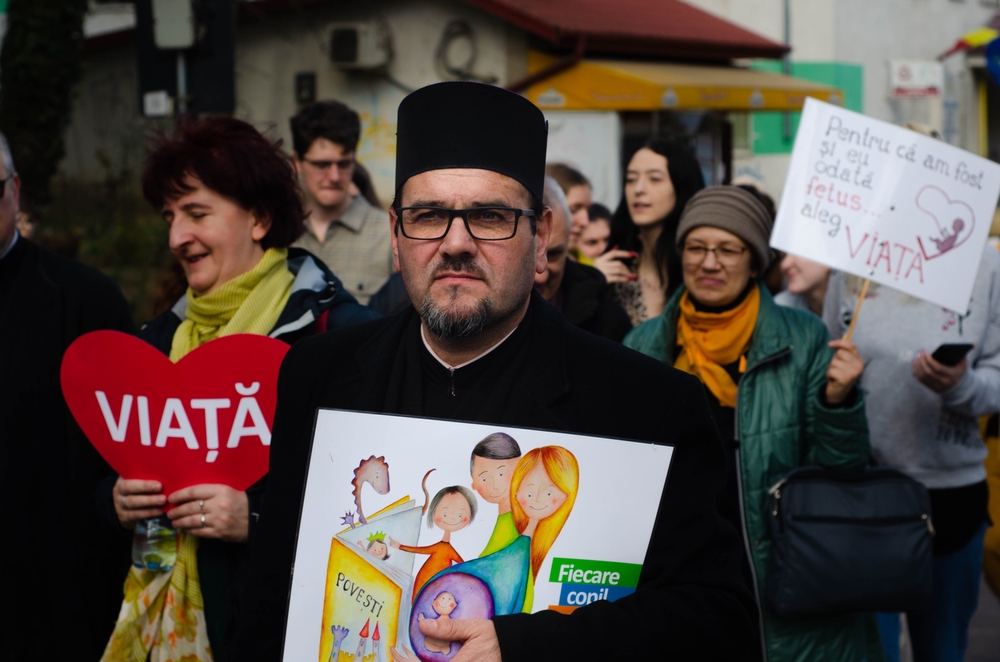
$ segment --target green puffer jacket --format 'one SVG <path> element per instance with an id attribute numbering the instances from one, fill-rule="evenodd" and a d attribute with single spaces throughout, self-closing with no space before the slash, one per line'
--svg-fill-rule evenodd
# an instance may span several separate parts
<path id="1" fill-rule="evenodd" d="M 759 286 L 761 296 L 759 313 L 747 357 L 747 369 L 740 381 L 736 409 L 737 460 L 744 538 L 755 580 L 754 590 L 761 610 L 765 662 L 876 662 L 884 659 L 874 616 L 858 614 L 793 620 L 778 618 L 763 605 L 763 594 L 772 547 L 767 518 L 768 489 L 794 468 L 812 464 L 844 470 L 859 470 L 868 464 L 870 449 L 863 394 L 859 390 L 853 406 L 833 409 L 820 403 L 819 390 L 826 384 L 826 372 L 834 351 L 827 346 L 828 333 L 821 320 L 810 313 L 778 306 L 764 286 Z M 672 365 L 675 359 L 676 332 L 682 288 L 668 302 L 662 315 L 635 327 L 624 340 L 624 345 Z"/>

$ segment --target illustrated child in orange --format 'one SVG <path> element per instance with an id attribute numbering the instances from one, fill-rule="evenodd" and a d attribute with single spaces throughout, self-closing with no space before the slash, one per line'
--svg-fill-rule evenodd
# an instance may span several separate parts
<path id="1" fill-rule="evenodd" d="M 430 555 L 416 575 L 413 592 L 414 601 L 421 589 L 434 575 L 456 563 L 462 563 L 463 559 L 450 544 L 451 534 L 465 528 L 474 520 L 477 509 L 477 501 L 475 496 L 469 489 L 459 486 L 452 486 L 441 489 L 432 499 L 428 514 L 428 528 L 436 526 L 444 532 L 441 541 L 428 546 L 415 546 L 403 545 L 391 537 L 389 539 L 391 547 L 412 553 Z"/>

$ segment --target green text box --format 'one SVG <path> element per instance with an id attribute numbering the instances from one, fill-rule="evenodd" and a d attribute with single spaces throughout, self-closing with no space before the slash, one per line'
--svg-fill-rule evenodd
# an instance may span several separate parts
<path id="1" fill-rule="evenodd" d="M 615 562 L 582 559 L 554 558 L 552 564 L 549 581 L 555 583 L 587 584 L 605 586 L 636 587 L 641 570 L 641 565 Z"/>

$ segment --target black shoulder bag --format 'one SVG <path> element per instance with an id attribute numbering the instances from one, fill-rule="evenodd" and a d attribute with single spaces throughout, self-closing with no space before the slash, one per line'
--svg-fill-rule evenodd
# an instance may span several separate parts
<path id="1" fill-rule="evenodd" d="M 813 466 L 793 470 L 769 490 L 769 524 L 772 537 L 772 556 L 765 585 L 765 603 L 770 610 L 782 617 L 822 615 L 849 612 L 893 612 L 922 610 L 930 604 L 932 588 L 932 538 L 934 534 L 929 494 L 922 484 L 897 471 L 879 467 L 848 475 Z"/>

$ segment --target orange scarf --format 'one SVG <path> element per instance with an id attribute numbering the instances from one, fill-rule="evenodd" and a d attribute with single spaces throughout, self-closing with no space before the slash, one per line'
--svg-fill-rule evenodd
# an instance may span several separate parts
<path id="1" fill-rule="evenodd" d="M 741 373 L 745 370 L 745 353 L 749 347 L 759 312 L 760 296 L 758 287 L 753 287 L 742 303 L 730 310 L 720 313 L 698 312 L 686 291 L 681 298 L 676 340 L 682 349 L 674 364 L 676 368 L 697 376 L 725 407 L 736 408 L 737 385 L 723 367 L 739 360 Z"/>

